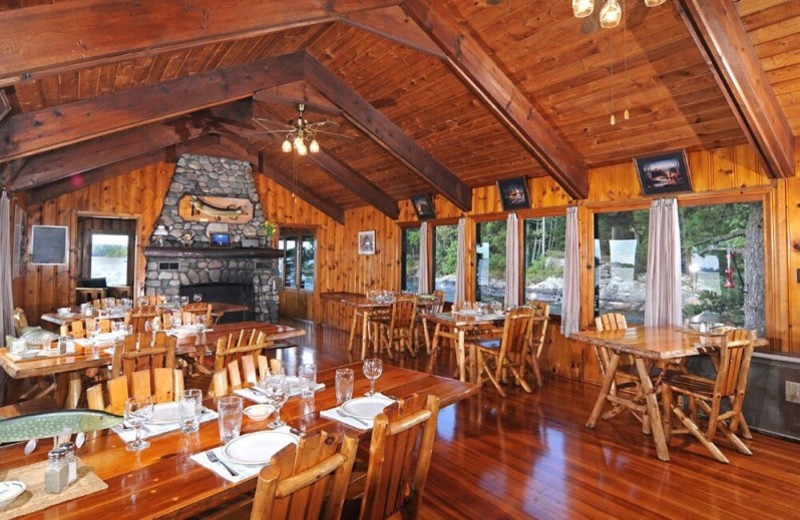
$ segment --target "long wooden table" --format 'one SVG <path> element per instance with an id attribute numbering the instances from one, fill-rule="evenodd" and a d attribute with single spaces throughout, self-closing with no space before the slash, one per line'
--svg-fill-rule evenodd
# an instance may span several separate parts
<path id="1" fill-rule="evenodd" d="M 589 428 L 594 428 L 610 393 L 620 361 L 620 355 L 633 355 L 638 375 L 645 393 L 644 397 L 653 438 L 659 459 L 669 461 L 668 448 L 663 428 L 662 420 L 653 382 L 651 378 L 648 362 L 677 360 L 718 350 L 722 335 L 706 334 L 677 326 L 660 326 L 658 327 L 639 327 L 607 331 L 588 330 L 571 334 L 569 338 L 594 346 L 608 349 L 611 353 L 610 360 L 599 394 L 586 425 Z M 762 347 L 767 345 L 766 340 L 760 338 L 755 341 L 755 346 Z"/>
<path id="2" fill-rule="evenodd" d="M 220 445 L 217 422 L 202 423 L 199 433 L 186 435 L 176 432 L 149 439 L 151 447 L 137 454 L 126 451 L 125 444 L 117 435 L 110 432 L 88 441 L 76 454 L 108 485 L 108 489 L 52 507 L 30 516 L 34 518 L 113 518 L 117 519 L 184 518 L 214 507 L 255 488 L 256 478 L 233 484 L 190 460 L 190 455 Z M 415 393 L 428 393 L 439 396 L 443 407 L 468 398 L 479 391 L 478 386 L 385 364 L 383 373 L 376 383 L 376 389 L 387 395 L 401 397 Z M 325 384 L 325 389 L 317 393 L 314 400 L 290 399 L 280 414 L 290 425 L 305 433 L 320 430 L 339 431 L 366 441 L 371 432 L 351 428 L 341 423 L 320 417 L 319 412 L 336 406 L 334 382 L 335 372 L 334 368 L 320 371 L 318 381 Z M 0 449 L 0 459 L 5 470 L 46 460 L 48 450 L 42 447 L 26 458 L 23 453 L 24 442 Z M 355 371 L 354 395 L 359 396 L 369 389 L 369 383 L 361 373 L 361 362 L 348 365 Z M 265 429 L 268 421 L 254 422 L 244 416 L 242 430 L 243 434 Z M 13 469 L 8 474 L 9 480 L 14 476 Z"/>

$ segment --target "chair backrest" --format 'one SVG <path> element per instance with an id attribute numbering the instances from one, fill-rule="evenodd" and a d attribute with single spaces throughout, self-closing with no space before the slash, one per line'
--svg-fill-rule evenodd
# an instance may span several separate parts
<path id="1" fill-rule="evenodd" d="M 227 339 L 223 337 L 218 340 L 215 354 L 214 371 L 219 371 L 226 367 L 231 361 L 235 360 L 240 363 L 243 357 L 250 357 L 257 363 L 257 357 L 266 346 L 266 333 L 254 330 L 251 332 L 240 331 L 237 342 L 234 334 L 229 335 Z"/>
<path id="2" fill-rule="evenodd" d="M 429 308 L 432 313 L 439 313 L 443 312 L 444 305 L 445 293 L 443 290 L 435 290 L 433 293 L 434 299 L 433 303 Z"/>
<path id="3" fill-rule="evenodd" d="M 715 385 L 715 395 L 723 396 L 744 396 L 756 332 L 743 329 L 734 329 L 726 332 L 721 344 L 720 355 L 720 362 Z"/>
<path id="4" fill-rule="evenodd" d="M 531 341 L 532 351 L 538 360 L 544 347 L 549 319 L 550 305 L 546 302 L 538 300 L 532 300 L 529 304 L 533 311 L 534 315 L 538 318 L 545 318 L 543 319 L 535 319 L 532 324 L 531 337 Z"/>
<path id="5" fill-rule="evenodd" d="M 506 313 L 501 340 L 499 356 L 497 363 L 498 367 L 502 366 L 505 358 L 511 356 L 515 358 L 524 352 L 526 342 L 530 340 L 531 325 L 534 312 L 531 307 L 522 306 L 510 310 Z"/>
<path id="6" fill-rule="evenodd" d="M 415 394 L 391 406 L 375 418 L 370 447 L 370 453 L 360 519 L 384 519 L 402 510 L 404 518 L 417 518 L 430 464 L 436 432 L 436 427 L 440 402 L 438 397 Z"/>
<path id="7" fill-rule="evenodd" d="M 184 388 L 183 372 L 178 369 L 159 368 L 154 370 L 152 385 L 150 371 L 146 370 L 135 372 L 129 376 L 120 376 L 107 381 L 107 398 L 104 397 L 102 383 L 87 389 L 87 405 L 90 409 L 103 410 L 122 415 L 124 411 L 124 404 L 129 396 L 153 396 L 155 403 L 160 403 L 174 401 Z"/>
<path id="8" fill-rule="evenodd" d="M 131 377 L 134 372 L 146 370 L 153 374 L 154 369 L 161 368 L 173 369 L 175 365 L 175 357 L 176 339 L 163 332 L 159 332 L 154 335 L 150 333 L 132 334 L 125 337 L 123 341 L 115 344 L 114 353 L 112 361 L 112 377 L 123 375 Z"/>
<path id="9" fill-rule="evenodd" d="M 275 520 L 307 518 L 332 520 L 340 518 L 358 444 L 357 440 L 338 433 L 323 432 L 300 438 L 299 444 L 287 446 L 272 458 L 271 463 L 263 468 L 259 475 L 251 516 L 251 520 L 271 519 Z"/>
<path id="10" fill-rule="evenodd" d="M 414 323 L 416 312 L 416 296 L 408 294 L 397 294 L 391 306 L 391 323 L 390 325 L 392 329 L 401 329 L 410 328 Z"/>
<path id="11" fill-rule="evenodd" d="M 615 330 L 625 329 L 628 328 L 625 316 L 619 313 L 606 313 L 608 314 L 603 314 L 595 318 L 595 326 L 598 331 Z"/>
<path id="12" fill-rule="evenodd" d="M 17 337 L 21 336 L 23 332 L 29 325 L 24 309 L 20 307 L 15 307 L 13 313 L 13 315 L 15 334 Z"/>
<path id="13" fill-rule="evenodd" d="M 81 339 L 86 337 L 86 331 L 83 320 L 76 320 L 65 324 L 60 327 L 60 332 L 61 336 L 71 336 L 76 339 Z"/>
<path id="14" fill-rule="evenodd" d="M 133 333 L 140 333 L 145 332 L 145 322 L 150 321 L 159 315 L 159 311 L 157 307 L 153 306 L 149 306 L 145 307 L 137 307 L 131 310 L 130 315 L 126 317 L 126 325 L 133 325 Z"/>
<path id="15" fill-rule="evenodd" d="M 192 321 L 188 323 L 195 323 L 197 316 L 205 316 L 205 324 L 209 326 L 212 325 L 211 317 L 212 305 L 206 302 L 194 302 L 188 304 L 182 308 L 182 313 L 184 316 L 184 322 L 186 322 L 186 315 L 188 314 L 192 316 Z"/>

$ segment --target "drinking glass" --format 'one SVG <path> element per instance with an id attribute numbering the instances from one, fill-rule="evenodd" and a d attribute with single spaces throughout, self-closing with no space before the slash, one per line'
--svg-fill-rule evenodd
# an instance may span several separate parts
<path id="1" fill-rule="evenodd" d="M 187 296 L 181 296 L 180 299 L 180 303 L 181 307 L 185 307 L 189 302 L 189 297 Z"/>
<path id="2" fill-rule="evenodd" d="M 382 360 L 378 358 L 371 358 L 365 360 L 363 364 L 363 372 L 364 374 L 370 382 L 370 390 L 364 395 L 369 396 L 373 396 L 376 392 L 374 388 L 375 382 L 382 374 Z"/>
<path id="3" fill-rule="evenodd" d="M 94 328 L 89 330 L 88 333 L 90 340 L 90 345 L 93 357 L 96 357 L 98 354 L 98 347 L 99 347 L 97 339 L 100 333 L 100 327 L 96 323 Z"/>
<path id="4" fill-rule="evenodd" d="M 336 370 L 335 383 L 337 403 L 340 404 L 351 399 L 353 394 L 354 373 L 352 369 L 346 368 Z"/>
<path id="5" fill-rule="evenodd" d="M 127 451 L 140 451 L 145 449 L 150 446 L 149 442 L 141 438 L 141 428 L 152 418 L 154 408 L 153 401 L 151 396 L 136 396 L 127 399 L 125 403 L 124 412 L 124 419 L 127 424 L 133 426 L 136 436 L 135 440 L 128 443 L 126 447 Z"/>
<path id="6" fill-rule="evenodd" d="M 224 444 L 234 439 L 238 438 L 241 430 L 243 407 L 242 398 L 237 396 L 225 396 L 219 398 L 217 406 L 218 410 L 218 423 L 221 442 Z"/>
<path id="7" fill-rule="evenodd" d="M 198 431 L 200 422 L 200 418 L 202 411 L 202 391 L 198 389 L 190 389 L 180 392 L 178 400 L 181 431 L 188 434 Z"/>
<path id="8" fill-rule="evenodd" d="M 290 390 L 288 381 L 285 375 L 281 374 L 268 376 L 261 384 L 267 398 L 268 403 L 275 408 L 274 419 L 268 426 L 272 429 L 278 428 L 286 424 L 280 417 L 281 408 L 285 404 L 289 397 Z"/>
<path id="9" fill-rule="evenodd" d="M 298 375 L 301 385 L 301 396 L 305 398 L 314 396 L 316 385 L 317 366 L 313 363 L 309 363 L 307 364 L 301 364 L 298 370 Z"/>
<path id="10" fill-rule="evenodd" d="M 200 293 L 194 293 L 193 296 L 193 301 L 196 302 L 202 302 L 202 294 Z"/>

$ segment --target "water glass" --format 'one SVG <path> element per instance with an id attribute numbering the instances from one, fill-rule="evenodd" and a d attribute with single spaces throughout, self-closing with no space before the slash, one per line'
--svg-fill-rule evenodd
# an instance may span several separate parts
<path id="1" fill-rule="evenodd" d="M 202 413 L 202 391 L 198 389 L 190 389 L 182 391 L 179 395 L 178 402 L 181 431 L 188 434 L 199 431 L 200 417 Z"/>
<path id="2" fill-rule="evenodd" d="M 289 383 L 285 375 L 281 374 L 268 376 L 260 385 L 266 395 L 268 403 L 275 408 L 274 419 L 268 426 L 273 429 L 278 428 L 285 425 L 285 422 L 281 419 L 280 414 L 281 409 L 288 399 L 290 391 Z"/>
<path id="3" fill-rule="evenodd" d="M 189 297 L 187 296 L 181 296 L 180 299 L 180 303 L 181 307 L 184 307 L 188 305 L 189 301 Z"/>
<path id="4" fill-rule="evenodd" d="M 301 396 L 305 398 L 313 397 L 315 392 L 316 386 L 317 366 L 313 363 L 306 364 L 301 364 L 298 370 L 298 375 L 301 385 Z"/>
<path id="5" fill-rule="evenodd" d="M 224 444 L 236 438 L 240 435 L 242 421 L 243 407 L 242 398 L 237 396 L 226 396 L 219 398 L 217 404 L 219 433 L 221 441 Z"/>
<path id="6" fill-rule="evenodd" d="M 364 374 L 370 382 L 370 390 L 364 395 L 369 396 L 373 396 L 376 392 L 374 386 L 376 381 L 382 373 L 382 360 L 378 358 L 371 358 L 365 360 L 363 364 L 363 372 Z"/>
<path id="7" fill-rule="evenodd" d="M 152 418 L 154 409 L 153 400 L 151 396 L 137 396 L 126 399 L 124 411 L 124 419 L 126 423 L 134 428 L 136 437 L 134 441 L 129 442 L 125 448 L 129 451 L 140 451 L 150 446 L 149 442 L 141 438 L 141 428 Z"/>
<path id="8" fill-rule="evenodd" d="M 202 302 L 202 300 L 203 298 L 201 293 L 194 293 L 193 296 L 193 301 L 197 303 L 198 302 Z"/>
<path id="9" fill-rule="evenodd" d="M 351 399 L 353 394 L 354 374 L 353 370 L 348 368 L 344 368 L 342 369 L 337 369 L 335 379 L 335 384 L 337 403 L 340 404 Z"/>

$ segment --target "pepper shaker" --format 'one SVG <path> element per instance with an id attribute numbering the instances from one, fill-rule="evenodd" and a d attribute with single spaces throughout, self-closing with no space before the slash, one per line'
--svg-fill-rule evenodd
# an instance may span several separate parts
<path id="1" fill-rule="evenodd" d="M 77 459 L 75 453 L 75 446 L 74 442 L 67 442 L 59 445 L 59 449 L 63 449 L 65 453 L 65 461 L 67 465 L 69 478 L 68 479 L 69 484 L 74 483 L 77 479 Z"/>

